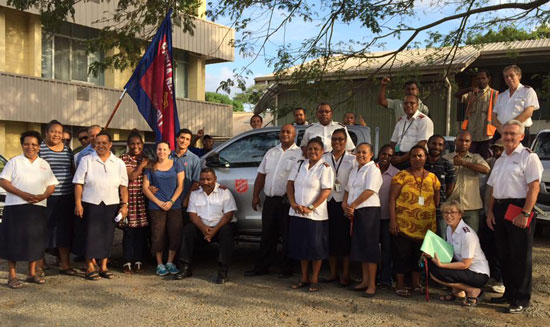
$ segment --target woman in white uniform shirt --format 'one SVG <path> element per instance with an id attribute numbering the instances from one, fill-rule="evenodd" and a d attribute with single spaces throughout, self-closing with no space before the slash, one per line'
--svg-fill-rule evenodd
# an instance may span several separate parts
<path id="1" fill-rule="evenodd" d="M 58 182 L 46 161 L 38 157 L 39 145 L 42 141 L 39 133 L 35 131 L 29 131 L 21 134 L 20 140 L 24 153 L 9 160 L 0 175 L 0 186 L 6 190 L 5 206 L 2 224 L 0 224 L 0 258 L 8 260 L 9 271 L 8 286 L 13 289 L 22 287 L 21 283 L 16 277 L 16 261 L 29 261 L 29 268 L 27 282 L 40 284 L 44 283 L 44 279 L 36 274 L 36 262 L 43 257 L 45 252 L 47 237 L 46 199 L 53 193 Z"/>
<path id="2" fill-rule="evenodd" d="M 123 161 L 110 152 L 112 144 L 111 137 L 107 132 L 103 131 L 96 136 L 95 143 L 95 151 L 90 155 L 83 157 L 78 167 L 73 180 L 75 187 L 75 214 L 83 219 L 85 244 L 84 254 L 87 266 L 86 278 L 90 280 L 96 280 L 101 277 L 109 279 L 114 277 L 107 267 L 107 261 L 111 254 L 111 249 L 114 236 L 115 223 L 114 219 L 118 211 L 124 219 L 128 213 L 128 177 L 126 167 Z M 92 259 L 101 259 L 100 270 L 96 272 Z"/>
<path id="3" fill-rule="evenodd" d="M 307 160 L 300 160 L 294 167 L 289 176 L 287 186 L 287 194 L 291 207 L 289 211 L 290 218 L 289 229 L 289 258 L 300 260 L 302 276 L 300 282 L 290 287 L 294 289 L 309 287 L 309 292 L 315 292 L 320 289 L 318 276 L 321 268 L 322 260 L 328 258 L 328 220 L 327 199 L 334 184 L 334 175 L 331 168 L 322 159 L 324 145 L 318 136 L 308 141 L 307 148 Z M 310 261 L 312 265 L 312 274 L 311 279 L 308 273 Z"/>
<path id="4" fill-rule="evenodd" d="M 453 301 L 458 297 L 464 297 L 464 292 L 467 293 L 463 305 L 473 307 L 480 303 L 484 294 L 481 288 L 485 285 L 489 278 L 490 271 L 488 263 L 481 248 L 478 237 L 474 230 L 465 223 L 462 219 L 462 215 L 464 211 L 462 206 L 458 201 L 454 200 L 445 203 L 441 205 L 441 211 L 447 224 L 446 239 L 454 246 L 453 262 L 449 263 L 441 263 L 436 254 L 429 263 L 429 269 L 431 278 L 441 284 L 451 288 L 453 290 L 447 295 L 440 297 L 441 301 Z M 424 256 L 429 257 L 426 253 Z"/>
<path id="5" fill-rule="evenodd" d="M 376 273 L 379 256 L 380 203 L 380 199 L 378 194 L 383 182 L 382 176 L 380 170 L 372 160 L 373 154 L 372 146 L 367 143 L 361 143 L 356 148 L 356 161 L 351 171 L 344 196 L 343 207 L 346 214 L 353 222 L 351 242 L 351 260 L 362 262 L 362 282 L 353 289 L 358 290 L 365 290 L 364 297 L 373 297 L 376 293 Z"/>

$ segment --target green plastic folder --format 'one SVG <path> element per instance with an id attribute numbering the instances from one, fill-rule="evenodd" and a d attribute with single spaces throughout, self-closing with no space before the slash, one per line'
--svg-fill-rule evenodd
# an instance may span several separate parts
<path id="1" fill-rule="evenodd" d="M 425 236 L 423 243 L 421 247 L 421 251 L 428 254 L 433 257 L 436 252 L 441 263 L 448 263 L 452 261 L 454 250 L 453 245 L 447 242 L 437 235 L 430 230 L 428 230 Z"/>

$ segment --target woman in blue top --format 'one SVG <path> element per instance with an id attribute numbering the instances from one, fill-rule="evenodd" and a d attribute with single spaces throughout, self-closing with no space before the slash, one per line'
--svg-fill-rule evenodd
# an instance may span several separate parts
<path id="1" fill-rule="evenodd" d="M 157 159 L 150 168 L 145 171 L 143 183 L 143 192 L 149 200 L 148 206 L 151 220 L 152 242 L 152 249 L 155 254 L 157 262 L 156 274 L 160 276 L 165 276 L 169 274 L 177 274 L 179 271 L 173 263 L 175 255 L 180 246 L 183 226 L 181 203 L 178 199 L 183 189 L 183 183 L 185 175 L 184 168 L 181 164 L 168 158 L 170 152 L 170 148 L 168 142 L 162 141 L 157 144 L 156 151 Z M 169 247 L 168 258 L 166 265 L 164 265 L 162 259 L 166 241 L 167 235 Z M 154 186 L 155 194 L 150 190 L 150 186 Z"/>

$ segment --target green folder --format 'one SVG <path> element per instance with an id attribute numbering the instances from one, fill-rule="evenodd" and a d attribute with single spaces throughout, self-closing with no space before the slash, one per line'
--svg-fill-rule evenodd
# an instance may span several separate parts
<path id="1" fill-rule="evenodd" d="M 454 250 L 453 245 L 445 241 L 441 237 L 434 233 L 430 230 L 428 230 L 425 236 L 423 243 L 421 247 L 421 251 L 428 254 L 433 257 L 436 252 L 441 263 L 449 263 L 452 261 Z"/>

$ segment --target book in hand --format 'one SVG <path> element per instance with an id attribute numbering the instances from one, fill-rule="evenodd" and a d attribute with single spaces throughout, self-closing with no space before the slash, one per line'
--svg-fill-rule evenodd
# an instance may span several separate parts
<path id="1" fill-rule="evenodd" d="M 520 207 L 512 204 L 509 204 L 506 212 L 504 218 L 506 220 L 513 222 L 513 219 L 522 213 L 523 208 Z M 534 211 L 532 211 L 528 219 L 527 227 L 528 229 L 530 225 L 533 217 L 534 217 Z"/>
<path id="2" fill-rule="evenodd" d="M 441 263 L 449 263 L 453 260 L 454 249 L 453 245 L 447 242 L 439 236 L 430 230 L 428 230 L 426 234 L 422 245 L 420 250 L 425 253 L 429 255 L 433 258 L 436 252 Z"/>

